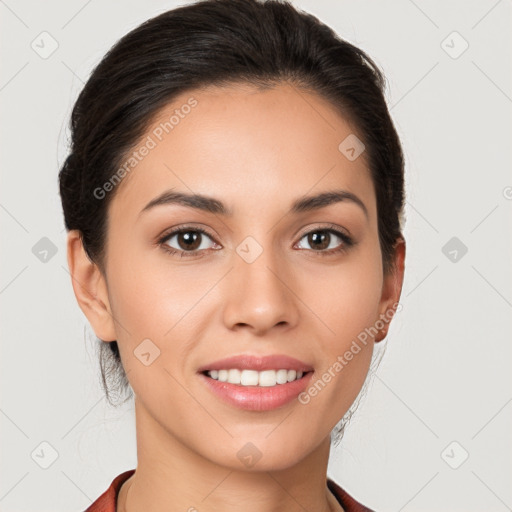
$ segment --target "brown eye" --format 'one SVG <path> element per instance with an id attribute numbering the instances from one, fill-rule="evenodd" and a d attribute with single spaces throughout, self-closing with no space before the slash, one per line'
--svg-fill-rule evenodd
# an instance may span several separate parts
<path id="1" fill-rule="evenodd" d="M 172 254 L 181 253 L 181 256 L 192 256 L 200 254 L 201 252 L 213 248 L 208 246 L 207 239 L 213 242 L 213 238 L 203 229 L 196 227 L 190 227 L 188 228 L 180 228 L 169 233 L 159 240 L 159 244 L 163 246 L 164 249 L 172 253 Z"/>
<path id="2" fill-rule="evenodd" d="M 331 238 L 331 234 L 326 231 L 319 231 L 315 232 L 307 234 L 307 241 L 314 249 L 321 250 L 328 248 Z"/>
<path id="3" fill-rule="evenodd" d="M 201 239 L 203 235 L 195 231 L 187 231 L 181 232 L 176 234 L 177 243 L 180 247 L 180 249 L 187 250 L 194 250 L 198 249 L 201 244 Z"/>
<path id="4" fill-rule="evenodd" d="M 306 241 L 312 251 L 316 252 L 320 255 L 328 255 L 346 250 L 354 244 L 353 240 L 347 235 L 335 229 L 329 228 L 322 228 L 311 231 L 305 234 L 301 239 Z M 308 247 L 300 247 L 304 249 Z"/>

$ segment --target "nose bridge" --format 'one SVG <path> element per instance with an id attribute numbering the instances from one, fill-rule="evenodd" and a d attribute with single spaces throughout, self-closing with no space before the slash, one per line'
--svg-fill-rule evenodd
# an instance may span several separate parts
<path id="1" fill-rule="evenodd" d="M 290 280 L 292 275 L 289 265 L 283 255 L 278 254 L 273 247 L 271 233 L 262 243 L 253 236 L 246 237 L 236 248 L 233 254 L 233 268 L 228 286 L 224 313 L 227 326 L 232 328 L 237 324 L 245 324 L 258 331 L 265 331 L 282 322 L 293 324 L 297 318 L 296 302 L 293 294 L 290 289 L 294 287 Z"/>

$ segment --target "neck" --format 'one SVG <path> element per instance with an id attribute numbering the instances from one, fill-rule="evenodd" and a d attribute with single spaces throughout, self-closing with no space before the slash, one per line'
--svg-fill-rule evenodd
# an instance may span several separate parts
<path id="1" fill-rule="evenodd" d="M 216 511 L 231 512 L 243 510 L 247 512 L 301 512 L 308 510 L 327 512 L 343 510 L 326 485 L 326 477 L 330 446 L 330 436 L 326 437 L 319 446 L 297 463 L 285 469 L 273 470 L 242 470 L 216 464 L 192 450 L 158 425 L 136 399 L 136 423 L 138 464 L 135 472 L 122 486 L 118 496 L 117 512 L 141 512 L 147 510 L 165 510 L 169 512 L 211 512 Z"/>

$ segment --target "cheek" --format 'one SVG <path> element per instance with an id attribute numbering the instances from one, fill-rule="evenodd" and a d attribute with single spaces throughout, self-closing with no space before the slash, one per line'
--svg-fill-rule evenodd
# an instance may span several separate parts
<path id="1" fill-rule="evenodd" d="M 323 329 L 331 343 L 333 349 L 342 350 L 343 346 L 367 327 L 375 322 L 378 316 L 379 307 L 382 291 L 383 278 L 379 252 L 373 253 L 367 250 L 361 250 L 338 265 L 329 267 L 312 269 L 308 272 L 304 272 L 301 286 L 304 295 L 307 299 L 311 308 L 325 325 Z"/>
<path id="2" fill-rule="evenodd" d="M 164 273 L 146 257 L 139 260 L 133 254 L 131 258 L 123 258 L 111 274 L 110 285 L 112 292 L 111 302 L 112 312 L 116 322 L 116 330 L 122 363 L 131 386 L 137 396 L 145 402 L 152 403 L 154 408 L 164 410 L 168 408 L 171 400 L 176 404 L 181 403 L 180 387 L 176 380 L 182 381 L 182 365 L 191 349 L 191 343 L 187 342 L 194 339 L 193 326 L 198 324 L 199 308 L 192 307 L 197 301 L 189 281 L 173 277 L 170 272 Z"/>
<path id="3" fill-rule="evenodd" d="M 150 250 L 143 248 L 131 247 L 125 251 L 120 250 L 111 254 L 111 276 L 109 280 L 109 287 L 112 291 L 111 304 L 113 312 L 119 320 L 133 336 L 141 336 L 163 340 L 165 336 L 186 313 L 197 300 L 194 286 L 195 280 L 190 266 L 183 270 L 176 266 L 172 267 L 168 263 L 162 249 L 156 247 Z M 119 335 L 123 335 L 122 328 Z"/>
<path id="4" fill-rule="evenodd" d="M 367 376 L 373 352 L 374 342 L 372 328 L 377 320 L 382 289 L 382 273 L 379 250 L 374 254 L 362 253 L 346 264 L 317 273 L 314 280 L 315 288 L 311 288 L 311 276 L 305 284 L 313 291 L 309 296 L 311 307 L 318 315 L 321 324 L 318 328 L 324 333 L 320 340 L 323 355 L 320 368 L 307 392 L 309 396 L 304 397 L 305 403 L 310 397 L 311 403 L 316 402 L 316 406 L 330 410 L 332 423 L 336 423 L 340 416 L 346 412 L 359 393 Z"/>
<path id="5" fill-rule="evenodd" d="M 169 380 L 169 375 L 165 373 L 164 368 L 177 377 L 181 375 L 198 338 L 198 330 L 205 321 L 205 307 L 208 302 L 202 298 L 218 279 L 214 273 L 206 274 L 202 272 L 200 278 L 196 266 L 188 264 L 181 267 L 166 260 L 166 256 L 160 248 L 148 251 L 147 247 L 139 252 L 133 248 L 128 251 L 120 251 L 112 254 L 109 278 L 109 291 L 113 316 L 116 322 L 116 332 L 118 336 L 118 345 L 125 370 L 134 390 L 142 392 L 141 386 L 145 387 L 153 379 Z M 155 357 L 154 363 L 145 367 L 140 358 L 141 354 L 150 352 L 150 359 Z M 160 381 L 152 384 L 155 389 L 164 389 L 169 383 L 162 387 Z"/>

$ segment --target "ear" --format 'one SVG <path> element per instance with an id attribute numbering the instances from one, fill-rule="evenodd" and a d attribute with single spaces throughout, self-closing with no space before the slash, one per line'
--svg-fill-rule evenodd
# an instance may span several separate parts
<path id="1" fill-rule="evenodd" d="M 97 337 L 104 341 L 113 341 L 117 339 L 115 330 L 114 321 L 111 311 L 105 278 L 96 264 L 90 260 L 83 246 L 80 231 L 72 230 L 68 233 L 67 244 L 67 261 L 72 280 L 73 289 L 79 306 L 89 321 Z"/>
<path id="2" fill-rule="evenodd" d="M 394 263 L 394 268 L 389 274 L 384 276 L 381 300 L 380 305 L 380 318 L 384 325 L 375 338 L 375 342 L 382 341 L 387 335 L 392 317 L 394 316 L 401 294 L 404 275 L 406 246 L 404 238 L 399 238 L 395 244 Z"/>

